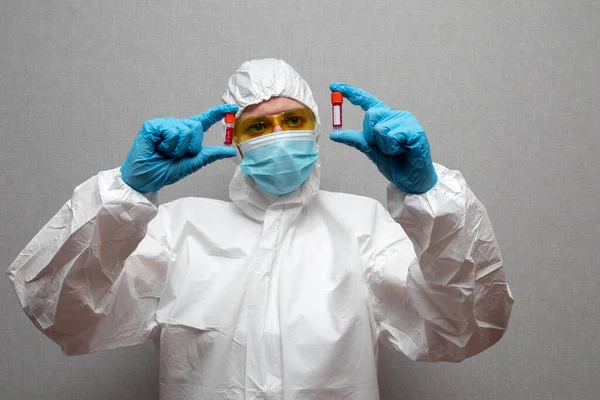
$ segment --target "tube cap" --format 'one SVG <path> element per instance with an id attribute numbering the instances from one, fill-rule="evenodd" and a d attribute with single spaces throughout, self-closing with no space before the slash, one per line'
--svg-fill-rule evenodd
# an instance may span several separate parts
<path id="1" fill-rule="evenodd" d="M 235 123 L 236 119 L 236 114 L 234 113 L 226 113 L 224 118 L 226 123 Z"/>
<path id="2" fill-rule="evenodd" d="M 343 94 L 340 92 L 332 92 L 331 95 L 331 103 L 334 104 L 339 104 L 343 103 Z"/>

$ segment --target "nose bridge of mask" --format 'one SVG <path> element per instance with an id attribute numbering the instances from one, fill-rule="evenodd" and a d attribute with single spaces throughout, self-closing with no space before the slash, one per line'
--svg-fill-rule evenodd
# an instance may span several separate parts
<path id="1" fill-rule="evenodd" d="M 262 136 L 274 133 L 275 128 L 279 126 L 282 131 L 299 131 L 314 130 L 316 125 L 316 118 L 310 109 L 306 107 L 286 111 L 275 115 L 266 115 L 243 118 L 236 121 L 234 128 L 234 141 L 239 144 Z"/>
<path id="2" fill-rule="evenodd" d="M 271 134 L 260 136 L 254 139 L 248 140 L 239 144 L 238 147 L 243 154 L 257 148 L 263 147 L 274 142 L 287 141 L 310 141 L 314 143 L 314 138 L 315 132 L 311 130 L 299 130 L 297 131 L 288 131 L 276 132 Z"/>

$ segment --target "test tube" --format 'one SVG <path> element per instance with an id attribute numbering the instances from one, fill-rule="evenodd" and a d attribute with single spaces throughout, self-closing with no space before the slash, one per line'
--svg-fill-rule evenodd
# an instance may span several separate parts
<path id="1" fill-rule="evenodd" d="M 341 92 L 331 92 L 332 114 L 332 124 L 333 130 L 342 130 L 342 110 L 343 96 Z"/>
<path id="2" fill-rule="evenodd" d="M 224 138 L 224 145 L 228 146 L 232 145 L 233 142 L 234 126 L 236 118 L 236 114 L 234 113 L 226 113 L 224 119 L 225 119 Z"/>

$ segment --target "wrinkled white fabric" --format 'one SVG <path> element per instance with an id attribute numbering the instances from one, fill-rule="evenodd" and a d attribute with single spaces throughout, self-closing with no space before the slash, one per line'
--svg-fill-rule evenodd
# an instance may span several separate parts
<path id="1" fill-rule="evenodd" d="M 502 260 L 487 213 L 458 172 L 436 165 L 439 182 L 425 194 L 413 195 L 389 186 L 387 210 L 371 198 L 319 190 L 320 168 L 317 164 L 307 182 L 288 196 L 273 198 L 261 192 L 238 169 L 230 185 L 231 202 L 199 198 L 184 198 L 159 206 L 156 198 L 138 193 L 123 182 L 118 169 L 102 172 L 76 188 L 71 198 L 26 247 L 7 271 L 22 306 L 33 322 L 67 354 L 82 354 L 154 340 L 160 355 L 160 397 L 164 400 L 187 399 L 378 399 L 376 356 L 379 345 L 388 344 L 415 360 L 457 362 L 483 351 L 501 338 L 506 329 L 513 301 L 504 277 Z M 300 82 L 265 73 L 230 82 L 228 92 L 236 93 L 226 100 L 244 106 L 272 95 L 287 95 L 312 107 L 312 95 L 305 88 L 280 89 Z M 262 61 L 263 69 L 274 63 Z"/>

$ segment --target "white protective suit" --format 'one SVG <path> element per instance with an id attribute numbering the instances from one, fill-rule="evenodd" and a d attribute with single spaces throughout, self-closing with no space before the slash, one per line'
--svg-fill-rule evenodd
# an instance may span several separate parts
<path id="1" fill-rule="evenodd" d="M 486 210 L 468 187 L 460 173 L 436 165 L 439 182 L 425 194 L 413 195 L 389 186 L 387 210 L 374 199 L 319 190 L 320 167 L 317 162 L 308 181 L 292 194 L 275 199 L 262 193 L 238 168 L 229 187 L 232 203 L 202 198 L 184 198 L 159 206 L 156 195 L 144 195 L 124 184 L 118 169 L 101 172 L 76 188 L 71 198 L 26 247 L 7 271 L 24 310 L 41 331 L 62 347 L 64 354 L 75 355 L 142 343 L 151 338 L 158 348 L 160 361 L 160 396 L 162 400 L 189 399 L 378 399 L 376 360 L 378 346 L 387 343 L 414 360 L 457 362 L 481 352 L 499 340 L 505 332 L 513 300 L 505 280 L 500 252 Z M 245 62 L 231 79 L 223 101 L 244 107 L 275 96 L 286 96 L 303 103 L 319 114 L 309 87 L 291 67 L 279 59 Z"/>

